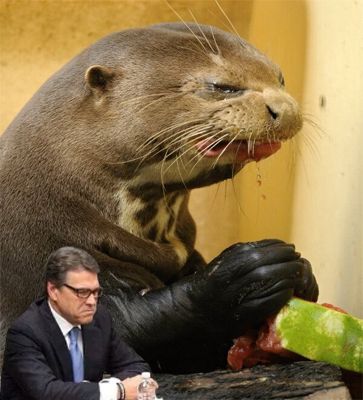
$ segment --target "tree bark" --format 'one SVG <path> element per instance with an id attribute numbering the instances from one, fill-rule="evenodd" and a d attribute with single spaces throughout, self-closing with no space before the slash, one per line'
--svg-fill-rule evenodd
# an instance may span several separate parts
<path id="1" fill-rule="evenodd" d="M 155 375 L 159 385 L 157 396 L 167 400 L 273 400 L 303 400 L 351 400 L 349 391 L 342 380 L 340 368 L 320 362 L 301 361 L 287 364 L 276 364 L 265 366 L 258 366 L 236 372 L 225 370 L 203 373 L 184 375 L 171 375 L 165 374 Z"/>

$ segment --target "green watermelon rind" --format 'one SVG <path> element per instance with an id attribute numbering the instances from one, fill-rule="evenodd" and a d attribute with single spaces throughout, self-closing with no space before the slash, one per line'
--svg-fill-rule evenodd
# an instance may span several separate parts
<path id="1" fill-rule="evenodd" d="M 354 317 L 322 306 L 315 303 L 302 300 L 297 298 L 292 298 L 288 303 L 278 314 L 276 318 L 276 332 L 281 341 L 282 346 L 286 349 L 312 360 L 318 361 L 322 361 L 336 365 L 348 370 L 363 373 L 363 320 Z"/>

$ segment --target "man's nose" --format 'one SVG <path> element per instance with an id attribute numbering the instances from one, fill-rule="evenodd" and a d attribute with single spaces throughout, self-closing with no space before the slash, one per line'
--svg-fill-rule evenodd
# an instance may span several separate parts
<path id="1" fill-rule="evenodd" d="M 97 296 L 95 294 L 91 293 L 88 297 L 86 301 L 87 304 L 92 305 L 97 304 Z"/>

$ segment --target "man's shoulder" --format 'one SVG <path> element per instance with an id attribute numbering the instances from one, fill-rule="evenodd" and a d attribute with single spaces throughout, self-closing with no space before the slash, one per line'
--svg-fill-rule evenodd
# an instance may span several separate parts
<path id="1" fill-rule="evenodd" d="M 33 325 L 31 326 L 36 326 L 36 322 L 41 320 L 43 312 L 46 311 L 47 305 L 47 301 L 44 297 L 36 300 L 32 303 L 29 306 L 19 317 L 15 319 L 10 328 L 20 328 L 24 326 Z"/>

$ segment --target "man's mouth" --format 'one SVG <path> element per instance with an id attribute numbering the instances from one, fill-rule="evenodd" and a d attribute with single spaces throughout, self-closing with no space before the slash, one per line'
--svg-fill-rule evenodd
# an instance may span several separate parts
<path id="1" fill-rule="evenodd" d="M 249 144 L 247 140 L 237 140 L 232 142 L 224 141 L 219 142 L 213 145 L 216 140 L 204 139 L 196 144 L 196 148 L 204 157 L 215 158 L 226 156 L 232 158 L 234 163 L 237 164 L 243 163 L 247 161 L 255 161 L 257 162 L 268 157 L 278 151 L 281 147 L 281 142 L 257 142 Z"/>
<path id="2" fill-rule="evenodd" d="M 89 310 L 85 310 L 84 309 L 83 314 L 89 315 L 93 315 L 94 314 L 96 310 L 94 309 L 90 309 Z"/>

